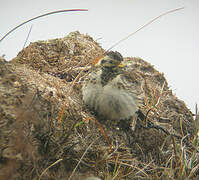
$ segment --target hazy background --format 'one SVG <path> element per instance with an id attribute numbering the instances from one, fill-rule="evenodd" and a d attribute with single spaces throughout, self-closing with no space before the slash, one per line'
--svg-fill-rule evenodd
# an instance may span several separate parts
<path id="1" fill-rule="evenodd" d="M 6 33 L 14 27 L 31 18 L 47 12 L 63 9 L 76 8 L 87 8 L 89 12 L 75 12 L 63 13 L 44 17 L 29 23 L 14 32 L 0 43 L 0 55 L 5 54 L 7 61 L 14 57 L 22 48 L 31 25 L 34 25 L 26 46 L 31 42 L 39 40 L 45 40 L 53 38 L 62 38 L 70 32 L 78 30 L 82 33 L 91 35 L 94 39 L 98 41 L 104 49 L 107 49 L 119 40 L 131 33 L 153 18 L 168 10 L 180 7 L 186 7 L 184 9 L 165 16 L 161 18 L 152 24 L 136 34 L 113 49 L 121 52 L 123 56 L 135 56 L 140 57 L 152 64 L 158 70 L 164 73 L 169 83 L 170 87 L 176 95 L 186 103 L 191 110 L 194 110 L 195 103 L 199 103 L 199 85 L 198 81 L 199 73 L 199 0 L 56 0 L 31 0 L 0 0 L 0 38 Z"/>

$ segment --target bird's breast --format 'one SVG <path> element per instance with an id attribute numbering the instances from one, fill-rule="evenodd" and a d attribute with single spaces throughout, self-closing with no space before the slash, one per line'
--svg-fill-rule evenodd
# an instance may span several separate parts
<path id="1" fill-rule="evenodd" d="M 110 83 L 105 86 L 103 86 L 99 83 L 88 83 L 86 87 L 83 88 L 83 101 L 100 116 L 106 119 L 117 120 L 123 119 L 127 119 L 134 115 L 134 114 L 137 110 L 137 104 L 135 95 L 128 91 L 124 89 L 117 88 L 114 84 Z"/>

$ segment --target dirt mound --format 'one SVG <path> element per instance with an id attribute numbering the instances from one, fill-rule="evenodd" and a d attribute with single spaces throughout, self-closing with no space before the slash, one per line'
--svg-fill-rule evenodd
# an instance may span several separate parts
<path id="1" fill-rule="evenodd" d="M 197 127 L 193 115 L 183 102 L 173 95 L 163 74 L 154 69 L 152 65 L 139 58 L 125 58 L 126 69 L 133 81 L 142 82 L 142 88 L 144 95 L 136 121 L 131 130 L 118 129 L 113 122 L 98 120 L 87 108 L 82 102 L 81 87 L 83 80 L 92 69 L 92 62 L 105 52 L 90 36 L 81 34 L 76 31 L 63 38 L 34 42 L 24 49 L 9 63 L 1 58 L 0 65 L 0 179 L 84 179 L 89 176 L 97 176 L 103 179 L 122 179 L 126 177 L 130 179 L 170 179 L 189 177 L 195 179 L 199 176 L 198 167 L 199 156 L 198 151 Z"/>

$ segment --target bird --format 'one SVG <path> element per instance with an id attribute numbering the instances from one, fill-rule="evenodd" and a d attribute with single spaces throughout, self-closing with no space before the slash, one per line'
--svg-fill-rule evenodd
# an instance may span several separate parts
<path id="1" fill-rule="evenodd" d="M 136 90 L 134 83 L 125 70 L 125 66 L 123 62 L 123 57 L 119 52 L 115 51 L 108 51 L 94 64 L 94 68 L 84 81 L 82 88 L 82 93 L 83 101 L 88 107 L 90 109 L 95 112 L 97 116 L 103 119 L 114 121 L 126 120 L 132 118 L 137 111 L 138 111 L 140 99 L 138 95 L 139 94 Z"/>

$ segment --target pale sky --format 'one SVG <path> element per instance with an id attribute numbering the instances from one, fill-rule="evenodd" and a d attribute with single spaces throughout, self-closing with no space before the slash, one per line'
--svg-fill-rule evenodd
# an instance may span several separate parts
<path id="1" fill-rule="evenodd" d="M 120 52 L 124 56 L 140 57 L 153 65 L 159 71 L 164 73 L 168 81 L 170 87 L 177 96 L 187 104 L 189 108 L 193 111 L 196 103 L 199 103 L 199 85 L 198 81 L 199 73 L 199 0 L 56 0 L 5 0 L 0 0 L 0 20 L 1 24 L 0 29 L 0 38 L 14 27 L 31 18 L 51 11 L 74 8 L 85 8 L 89 10 L 88 12 L 72 12 L 53 15 L 41 18 L 31 22 L 15 31 L 0 43 L 0 55 L 5 54 L 7 60 L 13 59 L 22 48 L 31 25 L 33 25 L 32 31 L 26 46 L 31 42 L 39 40 L 45 40 L 55 38 L 60 38 L 65 36 L 70 32 L 78 30 L 82 33 L 91 35 L 94 39 L 98 41 L 103 48 L 107 49 L 119 40 L 136 30 L 153 18 L 169 10 L 181 7 L 186 7 L 184 9 L 165 16 L 155 22 L 120 44 L 113 49 Z"/>

